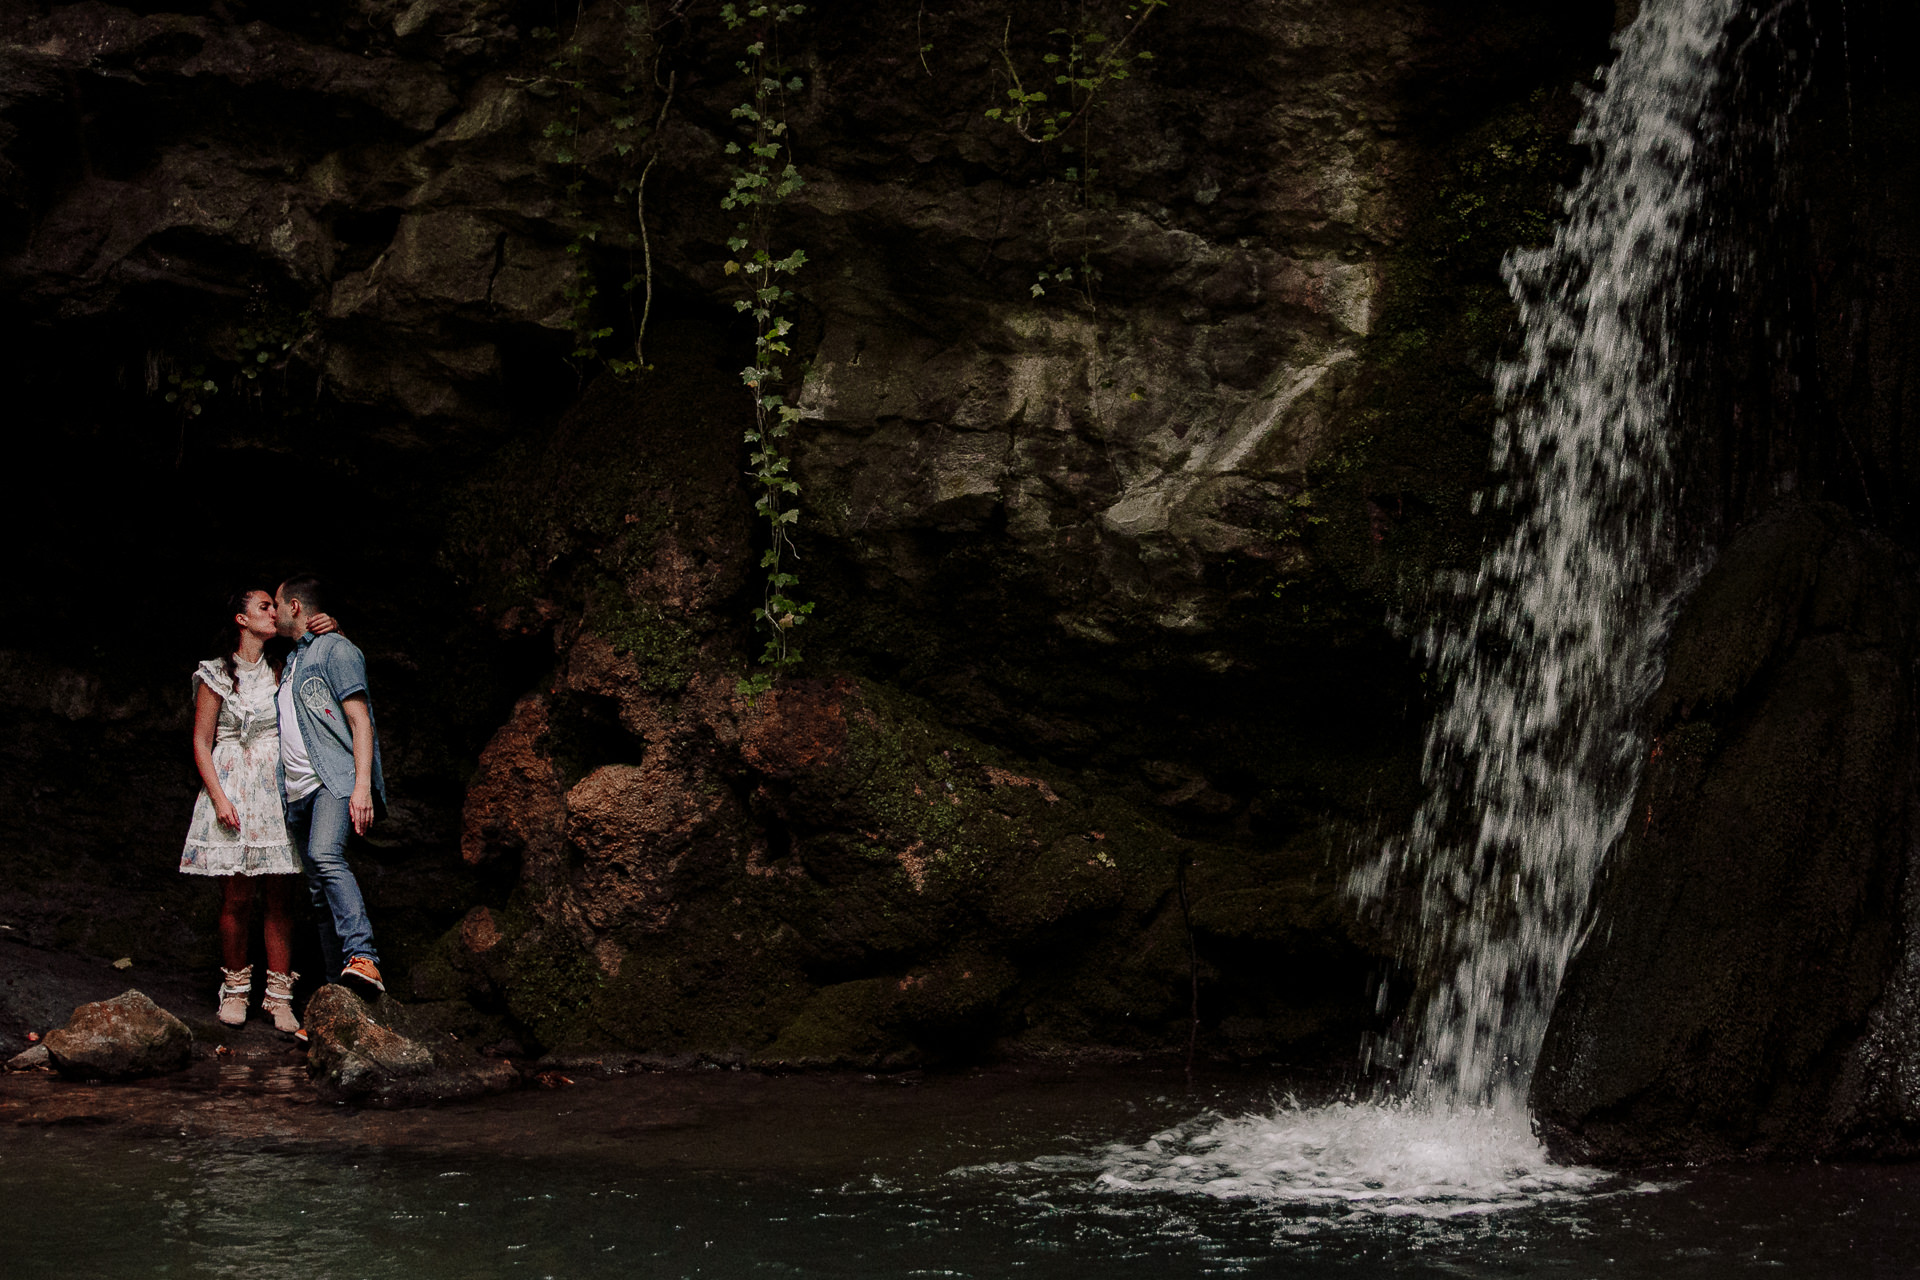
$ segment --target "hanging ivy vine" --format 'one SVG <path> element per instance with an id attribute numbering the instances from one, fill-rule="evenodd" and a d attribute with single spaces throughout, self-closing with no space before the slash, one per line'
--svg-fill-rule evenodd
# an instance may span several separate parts
<path id="1" fill-rule="evenodd" d="M 778 362 L 790 356 L 791 319 L 783 313 L 795 297 L 785 282 L 808 261 L 802 248 L 781 252 L 773 246 L 774 212 L 804 184 L 792 157 L 786 114 L 788 95 L 804 88 L 802 79 L 781 59 L 781 28 L 807 12 L 802 4 L 756 3 L 744 8 L 724 4 L 720 14 L 730 30 L 743 31 L 750 37 L 738 66 L 748 79 L 751 95 L 730 113 L 744 135 L 725 149 L 735 159 L 731 183 L 721 207 L 741 215 L 727 244 L 732 254 L 725 270 L 742 278 L 747 291 L 734 305 L 754 322 L 755 362 L 741 372 L 752 399 L 754 421 L 746 436 L 751 477 L 758 491 L 754 509 L 767 525 L 768 545 L 762 556 L 762 598 L 751 615 L 765 643 L 759 660 L 765 670 L 745 683 L 748 695 L 768 687 L 775 673 L 800 661 L 793 633 L 814 607 L 797 598 L 796 558 L 792 536 L 800 515 L 786 442 L 799 412 L 782 395 L 783 371 Z"/>

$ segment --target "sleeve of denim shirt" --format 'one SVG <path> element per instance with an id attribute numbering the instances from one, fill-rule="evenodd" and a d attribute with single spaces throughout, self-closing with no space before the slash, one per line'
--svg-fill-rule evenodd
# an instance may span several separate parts
<path id="1" fill-rule="evenodd" d="M 343 701 L 356 693 L 365 694 L 367 690 L 364 656 L 360 650 L 341 636 L 336 643 L 332 644 L 326 657 L 325 675 L 336 700 Z"/>

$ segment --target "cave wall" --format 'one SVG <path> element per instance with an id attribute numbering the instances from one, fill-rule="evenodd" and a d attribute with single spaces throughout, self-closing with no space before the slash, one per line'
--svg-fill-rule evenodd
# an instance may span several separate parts
<path id="1" fill-rule="evenodd" d="M 1603 59 L 1614 6 L 1314 2 L 1168 6 L 1139 35 L 1155 58 L 1101 101 L 1095 200 L 1062 179 L 1070 160 L 984 117 L 1004 100 L 1006 58 L 1036 66 L 1076 6 L 823 6 L 782 36 L 802 78 L 788 118 L 806 185 L 780 212 L 779 238 L 804 250 L 793 366 L 807 663 L 769 696 L 742 696 L 755 532 L 742 472 L 749 337 L 731 308 L 725 193 L 741 38 L 708 6 L 362 1 L 347 6 L 15 4 L 0 19 L 0 314 L 20 444 L 5 506 L 21 565 L 4 617 L 6 911 L 36 941 L 160 962 L 211 959 L 210 901 L 170 872 L 191 793 L 184 679 L 230 579 L 312 566 L 341 585 L 338 613 L 369 656 L 396 804 L 393 820 L 356 852 L 402 981 L 453 1025 L 556 1046 L 788 1062 L 907 1062 L 984 1050 L 1163 1049 L 1184 1043 L 1196 971 L 1205 1042 L 1214 1052 L 1344 1058 L 1369 1022 L 1387 947 L 1341 903 L 1337 866 L 1349 843 L 1412 805 L 1425 689 L 1388 617 L 1421 609 L 1435 571 L 1472 562 L 1492 516 L 1474 515 L 1492 419 L 1488 369 L 1511 332 L 1499 258 L 1548 232 L 1556 187 L 1577 173 L 1571 87 Z M 653 288 L 644 372 L 607 370 L 633 344 L 638 274 Z M 646 164 L 644 248 L 632 189 Z"/>

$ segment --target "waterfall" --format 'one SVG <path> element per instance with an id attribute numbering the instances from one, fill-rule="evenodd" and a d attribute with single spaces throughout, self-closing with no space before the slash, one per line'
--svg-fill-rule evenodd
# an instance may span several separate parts
<path id="1" fill-rule="evenodd" d="M 1575 134 L 1593 153 L 1551 245 L 1510 256 L 1505 272 L 1523 324 L 1521 352 L 1496 373 L 1503 418 L 1493 460 L 1504 478 L 1495 500 L 1513 508 L 1513 530 L 1455 590 L 1472 601 L 1457 624 L 1429 632 L 1423 644 L 1447 698 L 1431 730 L 1422 772 L 1429 792 L 1408 834 L 1354 871 L 1350 886 L 1363 902 L 1381 902 L 1396 885 L 1413 884 L 1419 900 L 1415 960 L 1433 983 L 1397 1052 L 1401 1091 L 1464 1104 L 1521 1100 L 1602 859 L 1624 831 L 1645 748 L 1635 718 L 1656 685 L 1674 552 L 1668 432 L 1682 366 L 1675 329 L 1684 282 L 1699 270 L 1704 163 L 1715 154 L 1715 101 L 1727 29 L 1742 0 L 1651 0 L 1617 42 L 1617 57 Z"/>
<path id="2" fill-rule="evenodd" d="M 1592 96 L 1575 135 L 1593 154 L 1550 246 L 1510 256 L 1505 272 L 1524 330 L 1518 355 L 1496 372 L 1502 416 L 1492 461 L 1504 478 L 1493 499 L 1511 511 L 1512 530 L 1474 573 L 1447 585 L 1461 598 L 1457 623 L 1434 628 L 1421 642 L 1446 694 L 1423 759 L 1428 795 L 1408 833 L 1357 867 L 1348 886 L 1365 907 L 1417 898 L 1417 939 L 1408 953 L 1426 983 L 1405 1036 L 1391 1045 L 1398 1092 L 1372 1105 L 1288 1106 L 1267 1115 L 1200 1118 L 1136 1145 L 1108 1148 L 1101 1185 L 1114 1190 L 1180 1190 L 1392 1214 L 1465 1215 L 1586 1192 L 1605 1177 L 1596 1170 L 1551 1168 L 1523 1110 L 1527 1082 L 1601 862 L 1625 829 L 1645 750 L 1637 719 L 1658 678 L 1662 635 L 1683 575 L 1677 565 L 1669 434 L 1683 374 L 1678 332 L 1686 283 L 1703 272 L 1705 169 L 1724 154 L 1725 128 L 1716 110 L 1729 32 L 1744 0 L 1650 0 L 1620 36 L 1604 87 Z"/>

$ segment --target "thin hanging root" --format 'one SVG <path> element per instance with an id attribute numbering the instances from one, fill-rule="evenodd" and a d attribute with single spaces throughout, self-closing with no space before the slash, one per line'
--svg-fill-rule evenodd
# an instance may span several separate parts
<path id="1" fill-rule="evenodd" d="M 657 154 L 649 159 L 638 180 L 636 192 L 636 214 L 639 225 L 643 254 L 643 268 L 644 288 L 642 312 L 636 329 L 635 346 L 635 363 L 644 369 L 646 365 L 643 348 L 645 335 L 649 318 L 653 291 L 650 244 L 644 210 L 644 190 L 647 177 L 658 158 Z"/>
<path id="2" fill-rule="evenodd" d="M 658 134 L 670 108 L 677 76 L 675 71 L 670 72 L 663 103 L 654 128 L 655 150 L 643 169 L 636 185 L 636 213 L 642 243 L 644 288 L 642 312 L 636 328 L 635 351 L 635 364 L 646 369 L 643 348 L 645 335 L 650 314 L 653 291 L 650 242 L 644 211 L 644 191 L 647 178 L 658 159 Z"/>

